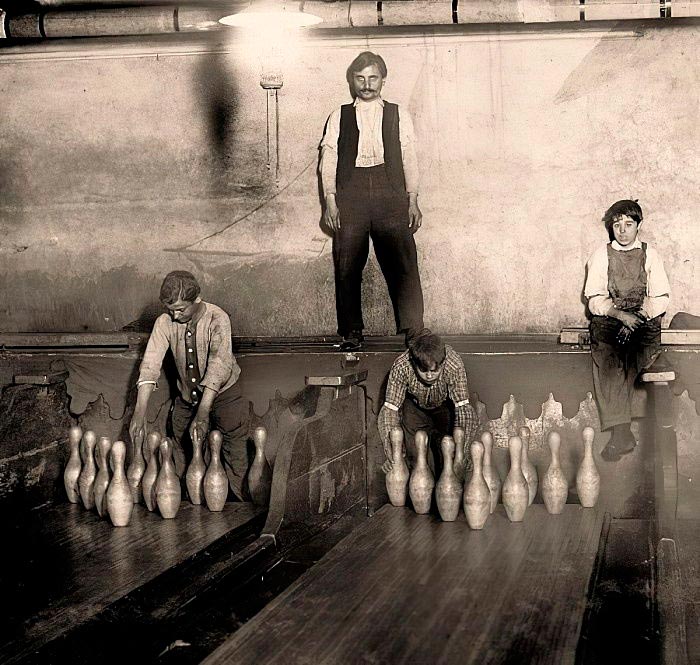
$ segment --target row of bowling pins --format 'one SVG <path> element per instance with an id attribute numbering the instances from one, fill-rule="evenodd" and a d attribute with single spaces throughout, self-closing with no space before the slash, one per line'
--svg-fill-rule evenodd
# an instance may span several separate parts
<path id="1" fill-rule="evenodd" d="M 415 441 L 417 454 L 416 465 L 410 476 L 403 454 L 403 430 L 397 427 L 392 429 L 391 434 L 393 468 L 386 476 L 387 491 L 392 505 L 405 506 L 407 488 L 416 513 L 423 514 L 429 512 L 434 488 L 439 512 L 443 521 L 455 521 L 462 502 L 467 520 L 472 529 L 482 529 L 489 515 L 494 511 L 501 495 L 508 518 L 512 521 L 522 521 L 526 509 L 534 500 L 538 486 L 537 470 L 528 457 L 530 430 L 526 426 L 520 429 L 520 435 L 509 438 L 510 469 L 504 483 L 491 460 L 493 436 L 487 431 L 470 448 L 473 470 L 470 479 L 465 479 L 464 446 L 464 430 L 455 427 L 452 437 L 444 436 L 441 443 L 444 467 L 437 485 L 427 462 L 428 435 L 423 431 L 416 432 Z M 551 432 L 547 440 L 552 453 L 552 460 L 542 482 L 542 494 L 547 510 L 554 515 L 561 512 L 568 496 L 568 483 L 561 469 L 559 460 L 560 436 L 557 432 Z M 594 433 L 593 428 L 587 427 L 583 431 L 585 454 L 577 473 L 577 487 L 581 504 L 585 507 L 594 507 L 599 494 L 600 478 L 593 459 L 592 448 Z"/>
<path id="2" fill-rule="evenodd" d="M 521 428 L 520 432 L 521 436 L 509 437 L 510 469 L 502 488 L 502 500 L 509 519 L 514 522 L 522 521 L 528 506 L 532 504 L 536 494 L 538 482 L 537 472 L 527 454 L 530 433 L 528 428 Z M 557 432 L 553 431 L 548 434 L 547 441 L 551 454 L 550 464 L 542 479 L 541 492 L 546 509 L 551 514 L 561 514 L 568 499 L 569 484 L 560 464 L 561 435 Z M 584 507 L 593 508 L 597 502 L 600 491 L 600 476 L 593 457 L 594 429 L 586 426 L 582 431 L 584 454 L 576 474 L 576 488 L 580 504 Z"/>
<path id="3" fill-rule="evenodd" d="M 107 436 L 98 439 L 92 430 L 84 432 L 77 425 L 69 430 L 70 456 L 64 472 L 64 484 L 69 501 L 75 503 L 82 502 L 86 509 L 96 508 L 100 517 L 107 513 L 115 526 L 127 526 L 130 520 L 134 505 L 142 500 L 150 512 L 157 508 L 165 519 L 175 518 L 181 502 L 181 486 L 172 457 L 172 442 L 155 431 L 149 434 L 147 440 L 147 462 L 142 455 L 142 441 L 135 442 L 133 460 L 125 471 L 126 445 L 121 441 L 111 442 Z M 221 463 L 220 454 L 222 439 L 221 433 L 214 429 L 209 435 L 210 464 L 204 464 L 201 442 L 193 442 L 193 458 L 186 472 L 186 483 L 191 503 L 198 505 L 205 501 L 208 508 L 216 512 L 223 510 L 228 493 L 228 479 Z M 267 433 L 264 427 L 255 429 L 256 457 L 248 475 L 252 494 L 260 500 L 268 500 L 271 476 L 269 466 L 261 468 L 260 451 L 264 460 L 264 447 Z"/>

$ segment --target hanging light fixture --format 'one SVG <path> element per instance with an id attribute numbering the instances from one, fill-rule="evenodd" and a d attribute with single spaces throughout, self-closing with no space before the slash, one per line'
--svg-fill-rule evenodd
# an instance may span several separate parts
<path id="1" fill-rule="evenodd" d="M 303 11 L 303 0 L 253 0 L 245 9 L 237 13 L 220 18 L 218 23 L 244 29 L 240 37 L 247 54 L 257 58 L 261 64 L 260 85 L 266 93 L 266 118 L 267 168 L 272 174 L 279 185 L 280 163 L 279 153 L 280 133 L 279 110 L 279 92 L 284 83 L 283 70 L 285 61 L 290 62 L 290 51 L 298 40 L 291 34 L 295 29 L 311 26 L 322 22 L 321 18 Z"/>
<path id="2" fill-rule="evenodd" d="M 307 27 L 321 23 L 323 19 L 315 15 L 303 11 L 303 2 L 296 1 L 288 2 L 281 0 L 254 0 L 248 7 L 240 12 L 220 18 L 219 23 L 229 26 L 246 28 L 275 27 L 281 30 Z"/>

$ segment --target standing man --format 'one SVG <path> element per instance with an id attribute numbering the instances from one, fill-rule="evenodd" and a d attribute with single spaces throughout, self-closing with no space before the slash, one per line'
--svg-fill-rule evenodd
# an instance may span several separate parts
<path id="1" fill-rule="evenodd" d="M 370 236 L 391 297 L 398 333 L 405 333 L 407 342 L 423 328 L 423 298 L 413 234 L 421 227 L 422 215 L 417 203 L 418 173 L 413 127 L 410 117 L 395 104 L 384 101 L 380 95 L 388 72 L 382 57 L 367 51 L 358 55 L 348 68 L 346 75 L 354 101 L 335 110 L 329 117 L 321 145 L 320 169 L 325 202 L 324 221 L 334 235 L 333 246 L 338 332 L 343 338 L 341 350 L 352 351 L 362 348 L 364 325 L 361 306 L 362 273 L 368 257 Z"/>
<path id="2" fill-rule="evenodd" d="M 245 500 L 244 479 L 248 469 L 247 442 L 249 430 L 249 401 L 242 397 L 238 381 L 241 370 L 232 352 L 231 328 L 229 315 L 217 306 L 201 300 L 199 283 L 192 274 L 186 271 L 173 271 L 165 277 L 160 290 L 160 300 L 167 312 L 157 318 L 148 342 L 140 368 L 137 401 L 129 428 L 132 441 L 145 434 L 147 406 L 152 392 L 156 389 L 165 353 L 170 350 L 177 366 L 179 396 L 174 399 L 170 415 L 170 426 L 173 435 L 176 471 L 181 478 L 187 467 L 182 443 L 187 435 L 193 440 L 197 437 L 204 442 L 210 426 L 220 431 L 223 439 L 222 456 L 231 489 L 239 500 Z"/>

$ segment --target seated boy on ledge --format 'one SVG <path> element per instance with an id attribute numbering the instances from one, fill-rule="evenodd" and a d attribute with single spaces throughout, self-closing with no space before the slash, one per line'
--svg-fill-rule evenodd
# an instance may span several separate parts
<path id="1" fill-rule="evenodd" d="M 229 315 L 222 309 L 201 299 L 199 283 L 191 273 L 184 271 L 173 271 L 165 277 L 160 290 L 160 300 L 167 311 L 156 319 L 140 367 L 137 401 L 129 428 L 132 441 L 145 434 L 148 401 L 157 384 L 165 354 L 169 349 L 173 355 L 178 374 L 178 389 L 180 394 L 175 399 L 169 416 L 174 445 L 174 459 L 177 473 L 182 479 L 186 465 L 183 443 L 189 433 L 190 441 L 197 435 L 206 452 L 206 436 L 211 426 L 222 433 L 222 459 L 229 481 L 229 485 L 238 500 L 246 500 L 243 483 L 248 468 L 247 445 L 249 430 L 249 401 L 243 399 L 238 381 L 241 370 L 232 352 L 231 326 Z"/>
<path id="2" fill-rule="evenodd" d="M 443 435 L 452 435 L 454 427 L 459 426 L 465 430 L 465 446 L 468 450 L 478 428 L 478 418 L 470 402 L 466 370 L 459 354 L 428 329 L 424 329 L 411 340 L 408 349 L 396 358 L 389 373 L 385 400 L 378 417 L 378 427 L 387 459 L 381 467 L 386 474 L 392 467 L 392 455 L 389 435 L 392 427 L 400 426 L 404 429 L 406 451 L 409 468 L 415 467 L 416 453 L 414 437 L 417 430 L 421 429 L 427 432 L 430 438 L 429 465 L 436 472 L 435 461 L 440 461 L 440 441 Z"/>
<path id="3" fill-rule="evenodd" d="M 661 321 L 669 303 L 670 285 L 661 259 L 656 251 L 637 237 L 644 217 L 637 201 L 621 200 L 612 205 L 602 218 L 611 241 L 594 252 L 587 263 L 587 276 L 584 291 L 592 317 L 590 328 L 594 389 L 603 431 L 612 428 L 612 437 L 601 455 L 606 461 L 616 461 L 634 449 L 636 442 L 630 428 L 631 418 L 645 415 L 635 412 L 634 390 L 637 377 L 652 365 L 661 353 Z"/>

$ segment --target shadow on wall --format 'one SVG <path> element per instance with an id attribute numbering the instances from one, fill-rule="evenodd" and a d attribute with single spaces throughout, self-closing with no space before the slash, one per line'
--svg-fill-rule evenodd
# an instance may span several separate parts
<path id="1" fill-rule="evenodd" d="M 161 302 L 157 301 L 145 305 L 137 318 L 122 327 L 120 330 L 132 332 L 146 332 L 150 333 L 157 318 L 165 311 Z"/>
<path id="2" fill-rule="evenodd" d="M 195 78 L 199 83 L 200 107 L 206 120 L 207 142 L 212 149 L 212 161 L 210 165 L 210 191 L 212 196 L 225 195 L 237 166 L 233 151 L 234 147 L 233 132 L 238 114 L 239 91 L 235 76 L 230 76 L 225 67 L 225 60 L 214 53 L 197 59 Z"/>

